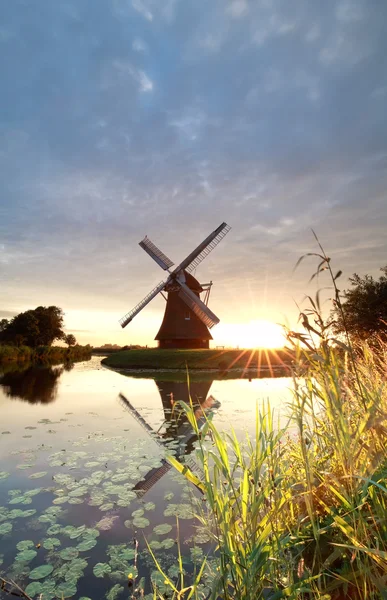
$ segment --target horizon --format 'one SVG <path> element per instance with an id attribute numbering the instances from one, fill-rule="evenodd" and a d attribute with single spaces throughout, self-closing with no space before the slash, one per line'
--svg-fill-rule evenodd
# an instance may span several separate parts
<path id="1" fill-rule="evenodd" d="M 317 234 L 336 271 L 343 270 L 340 286 L 345 290 L 353 273 L 376 275 L 387 262 L 386 224 L 387 144 L 387 76 L 385 70 L 387 4 L 372 5 L 365 0 L 340 0 L 322 5 L 301 0 L 294 5 L 265 0 L 187 1 L 126 0 L 99 4 L 73 0 L 52 4 L 40 0 L 33 7 L 18 0 L 3 6 L 0 42 L 3 50 L 1 112 L 0 279 L 1 293 L 0 320 L 39 306 L 57 305 L 65 311 L 65 332 L 74 334 L 80 344 L 153 345 L 163 314 L 165 299 L 157 297 L 123 331 L 118 323 L 164 276 L 138 244 L 145 234 L 177 264 L 224 220 L 233 229 L 195 273 L 200 282 L 213 281 L 209 305 L 221 321 L 212 331 L 212 347 L 267 343 L 275 337 L 275 324 L 287 323 L 294 329 L 304 297 L 325 286 L 324 278 L 308 283 L 316 265 L 311 259 L 293 270 L 301 254 L 318 251 L 311 229 Z"/>

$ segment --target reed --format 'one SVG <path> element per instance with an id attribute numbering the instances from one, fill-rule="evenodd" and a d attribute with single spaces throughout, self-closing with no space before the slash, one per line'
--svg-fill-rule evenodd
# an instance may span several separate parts
<path id="1" fill-rule="evenodd" d="M 173 581 L 163 572 L 169 595 L 155 589 L 155 598 L 246 600 L 270 599 L 371 600 L 385 598 L 387 586 L 387 400 L 386 382 L 387 364 L 385 346 L 355 346 L 346 334 L 342 340 L 332 338 L 330 326 L 322 318 L 318 293 L 301 317 L 305 330 L 303 334 L 288 331 L 289 340 L 293 342 L 301 364 L 308 367 L 306 373 L 294 371 L 292 399 L 287 426 L 280 428 L 268 403 L 256 412 L 255 436 L 239 441 L 234 432 L 220 433 L 209 417 L 203 429 L 199 431 L 192 404 L 180 404 L 198 437 L 196 456 L 202 471 L 201 477 L 173 457 L 168 458 L 176 469 L 203 491 L 205 501 L 197 504 L 196 518 L 211 534 L 214 544 L 214 558 L 203 561 L 189 585 L 180 577 Z M 329 259 L 321 248 L 319 271 L 326 269 L 331 273 L 336 306 L 340 306 L 340 296 Z"/>

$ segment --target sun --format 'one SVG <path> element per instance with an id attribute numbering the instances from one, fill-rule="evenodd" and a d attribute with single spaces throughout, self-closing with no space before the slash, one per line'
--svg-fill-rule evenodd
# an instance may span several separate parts
<path id="1" fill-rule="evenodd" d="M 285 336 L 281 326 L 272 322 L 265 320 L 254 320 L 247 323 L 237 324 L 225 324 L 222 333 L 222 337 L 230 346 L 242 348 L 263 348 L 272 349 L 284 347 L 286 342 Z"/>

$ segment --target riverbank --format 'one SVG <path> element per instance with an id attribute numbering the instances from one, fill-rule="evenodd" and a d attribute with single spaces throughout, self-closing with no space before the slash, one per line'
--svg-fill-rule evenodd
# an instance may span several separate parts
<path id="1" fill-rule="evenodd" d="M 15 363 L 34 363 L 57 362 L 73 362 L 79 360 L 90 358 L 92 347 L 88 345 L 84 346 L 77 345 L 72 347 L 50 346 L 40 346 L 36 348 L 32 348 L 27 346 L 21 346 L 19 347 L 7 345 L 0 345 L 0 364 Z"/>
<path id="2" fill-rule="evenodd" d="M 288 349 L 272 350 L 253 350 L 249 349 L 233 350 L 208 349 L 204 350 L 172 350 L 152 348 L 151 349 L 129 350 L 114 353 L 101 360 L 102 364 L 114 369 L 136 371 L 149 370 L 153 372 L 158 371 L 184 370 L 188 368 L 190 372 L 197 371 L 217 372 L 233 370 L 259 372 L 263 370 L 268 372 L 280 369 L 289 373 L 295 360 L 294 355 Z"/>

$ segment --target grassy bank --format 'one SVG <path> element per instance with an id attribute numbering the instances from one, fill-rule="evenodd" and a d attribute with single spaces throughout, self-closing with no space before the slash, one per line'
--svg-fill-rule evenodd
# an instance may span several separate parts
<path id="1" fill-rule="evenodd" d="M 77 345 L 69 348 L 57 346 L 40 346 L 36 348 L 32 348 L 27 346 L 22 346 L 18 347 L 14 346 L 0 344 L 0 363 L 20 362 L 25 363 L 32 363 L 36 362 L 40 363 L 49 362 L 70 362 L 90 358 L 92 349 L 91 346 L 83 346 Z"/>
<path id="2" fill-rule="evenodd" d="M 284 368 L 284 365 L 292 365 L 293 354 L 287 350 L 221 350 L 217 349 L 201 350 L 192 350 L 143 349 L 139 350 L 130 350 L 114 353 L 102 360 L 103 365 L 119 369 L 144 369 L 157 370 L 180 369 L 185 370 L 188 366 L 189 370 L 195 369 L 225 371 L 232 368 L 237 369 L 255 368 L 259 371 L 264 368 Z"/>

